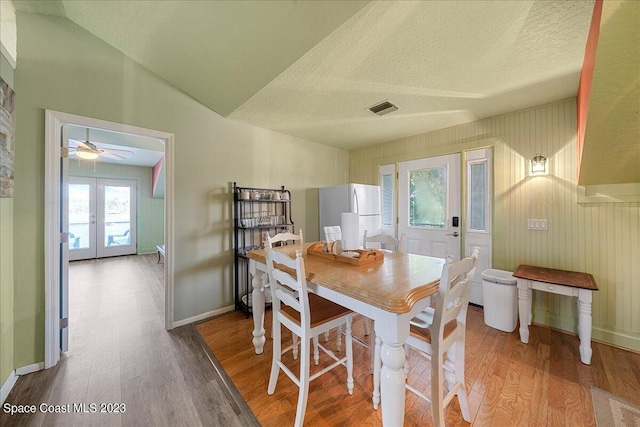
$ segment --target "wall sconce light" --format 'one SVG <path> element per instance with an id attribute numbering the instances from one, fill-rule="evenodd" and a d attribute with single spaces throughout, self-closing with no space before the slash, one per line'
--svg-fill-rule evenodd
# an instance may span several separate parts
<path id="1" fill-rule="evenodd" d="M 549 161 L 543 156 L 539 153 L 537 153 L 536 156 L 531 159 L 531 175 L 546 175 L 548 172 L 547 166 Z"/>

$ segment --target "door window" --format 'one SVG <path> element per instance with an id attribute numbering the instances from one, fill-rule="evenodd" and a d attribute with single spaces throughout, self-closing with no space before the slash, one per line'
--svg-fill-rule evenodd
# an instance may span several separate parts
<path id="1" fill-rule="evenodd" d="M 427 168 L 409 171 L 409 225 L 413 227 L 419 227 L 441 229 L 445 227 L 447 215 L 447 175 L 446 167 Z"/>
<path id="2" fill-rule="evenodd" d="M 69 249 L 85 249 L 89 247 L 90 225 L 91 218 L 90 195 L 90 184 L 69 184 Z"/>
<path id="3" fill-rule="evenodd" d="M 120 245 L 129 245 L 131 241 L 130 228 L 131 230 L 131 208 L 130 204 L 131 198 L 131 188 L 128 186 L 121 186 L 105 185 L 104 190 L 104 244 L 108 247 Z"/>

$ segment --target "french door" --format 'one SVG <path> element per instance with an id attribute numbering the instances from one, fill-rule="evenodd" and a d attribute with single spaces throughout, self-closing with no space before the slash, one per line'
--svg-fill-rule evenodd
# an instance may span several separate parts
<path id="1" fill-rule="evenodd" d="M 117 180 L 97 178 L 69 177 L 68 202 L 69 260 L 76 260 L 132 254 L 136 254 L 136 181 Z"/>
<path id="2" fill-rule="evenodd" d="M 460 153 L 450 155 L 400 162 L 398 166 L 398 235 L 406 234 L 406 252 L 444 258 L 451 254 L 458 260 L 460 256 Z"/>

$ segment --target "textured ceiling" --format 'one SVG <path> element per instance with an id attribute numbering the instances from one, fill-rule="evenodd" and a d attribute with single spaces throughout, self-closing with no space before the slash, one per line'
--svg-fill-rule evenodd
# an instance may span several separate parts
<path id="1" fill-rule="evenodd" d="M 372 2 L 281 74 L 229 117 L 347 149 L 351 149 L 472 121 L 506 112 L 568 98 L 576 95 L 593 5 L 590 1 L 566 2 L 512 1 L 508 2 L 437 1 L 433 2 Z M 374 116 L 366 108 L 387 98 L 398 104 L 399 110 L 382 117 Z"/>
<path id="2" fill-rule="evenodd" d="M 70 19 L 223 116 L 349 150 L 576 96 L 594 0 L 574 1 L 361 1 L 70 1 L 66 0 L 34 1 L 14 1 L 17 10 L 62 16 Z M 639 182 L 638 175 L 628 172 L 633 168 L 639 171 L 638 136 L 638 1 L 606 1 L 604 8 L 581 169 L 581 183 Z M 385 99 L 396 102 L 400 109 L 380 118 L 365 109 Z M 611 173 L 603 174 L 603 165 Z"/>
<path id="3" fill-rule="evenodd" d="M 311 48 L 364 6 L 367 2 L 347 1 L 104 1 L 51 0 L 47 1 L 14 1 L 17 10 L 56 15 L 68 18 L 221 115 L 226 116 L 243 103 Z"/>
<path id="4" fill-rule="evenodd" d="M 66 16 L 223 116 L 349 150 L 575 96 L 593 5 L 593 1 L 416 1 L 412 2 L 262 1 L 209 2 L 205 1 L 65 1 L 16 2 L 17 9 Z M 365 109 L 387 98 L 398 104 L 399 110 L 381 118 Z"/>
<path id="5" fill-rule="evenodd" d="M 605 1 L 603 5 L 603 14 L 595 64 L 579 181 L 581 185 L 593 184 L 640 183 L 640 1 L 626 2 Z"/>

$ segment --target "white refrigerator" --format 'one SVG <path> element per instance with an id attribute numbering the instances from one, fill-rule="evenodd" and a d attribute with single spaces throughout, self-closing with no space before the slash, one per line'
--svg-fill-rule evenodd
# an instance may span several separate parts
<path id="1" fill-rule="evenodd" d="M 358 213 L 359 219 L 358 223 L 359 247 L 362 247 L 362 242 L 365 229 L 368 235 L 376 235 L 381 233 L 381 222 L 380 187 L 378 186 L 351 183 L 343 185 L 323 188 L 319 188 L 319 235 L 322 241 L 325 235 L 324 231 L 324 227 L 329 226 L 340 226 L 342 219 L 342 213 Z"/>

